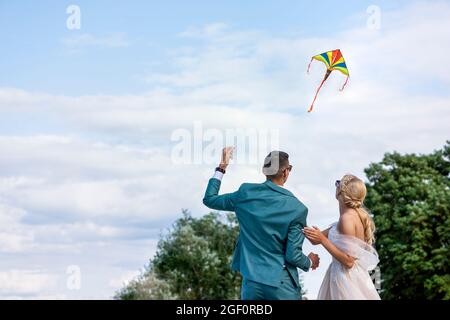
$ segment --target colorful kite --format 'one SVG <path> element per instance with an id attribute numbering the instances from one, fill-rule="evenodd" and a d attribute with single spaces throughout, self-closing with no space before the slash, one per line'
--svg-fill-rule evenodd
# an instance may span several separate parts
<path id="1" fill-rule="evenodd" d="M 313 102 L 307 112 L 311 112 L 313 108 L 314 103 L 321 88 L 323 84 L 327 79 L 333 70 L 338 70 L 348 77 L 340 90 L 341 92 L 347 83 L 349 77 L 349 73 L 344 59 L 340 50 L 336 48 L 336 50 L 329 51 L 312 57 L 308 67 L 307 73 L 309 73 L 310 66 L 313 60 L 314 59 L 322 62 L 326 64 L 327 70 L 325 76 L 317 90 Z"/>

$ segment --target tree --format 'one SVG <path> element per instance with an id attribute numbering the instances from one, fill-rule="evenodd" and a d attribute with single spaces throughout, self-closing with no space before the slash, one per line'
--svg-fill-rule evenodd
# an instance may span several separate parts
<path id="1" fill-rule="evenodd" d="M 450 299 L 450 270 L 449 266 L 450 256 L 449 244 L 450 236 L 450 143 L 448 140 L 443 149 L 426 155 L 387 153 L 381 162 L 371 164 L 365 171 L 368 178 L 366 204 L 373 214 L 377 229 L 376 236 L 376 245 L 380 258 L 380 265 L 382 276 L 382 298 L 387 299 Z"/>
<path id="2" fill-rule="evenodd" d="M 217 213 L 210 213 L 199 219 L 192 218 L 185 210 L 182 218 L 177 220 L 172 231 L 159 242 L 157 252 L 153 260 L 153 265 L 158 276 L 169 283 L 174 293 L 181 299 L 235 299 L 239 297 L 241 280 L 239 275 L 230 269 L 232 255 L 239 232 L 238 224 L 233 214 L 221 215 Z"/>
<path id="3" fill-rule="evenodd" d="M 150 265 L 146 267 L 146 271 L 130 282 L 121 289 L 115 294 L 114 298 L 118 300 L 165 300 L 176 299 L 176 296 L 171 292 L 171 288 L 165 281 L 158 279 L 152 268 L 150 263 Z"/>
<path id="4" fill-rule="evenodd" d="M 149 263 L 141 275 L 126 285 L 115 294 L 115 299 L 128 300 L 159 299 L 240 299 L 241 275 L 231 270 L 232 255 L 239 232 L 239 227 L 234 214 L 210 213 L 200 218 L 193 218 L 185 209 L 181 218 L 177 220 L 167 234 L 162 236 L 158 244 L 155 256 Z"/>
<path id="5" fill-rule="evenodd" d="M 227 214 L 211 213 L 197 219 L 193 217 L 184 209 L 183 217 L 177 220 L 168 234 L 160 239 L 155 257 L 150 262 L 143 274 L 116 293 L 115 299 L 239 299 L 241 279 L 238 273 L 232 272 L 230 267 L 232 255 L 239 231 L 238 225 L 234 214 Z"/>

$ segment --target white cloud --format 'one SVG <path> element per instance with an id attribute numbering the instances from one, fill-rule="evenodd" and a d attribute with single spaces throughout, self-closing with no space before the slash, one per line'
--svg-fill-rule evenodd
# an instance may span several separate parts
<path id="1" fill-rule="evenodd" d="M 50 289 L 55 287 L 58 279 L 53 275 L 47 273 L 41 270 L 32 270 L 14 269 L 7 271 L 0 271 L 0 296 L 25 296 L 37 294 L 42 291 Z"/>
<path id="2" fill-rule="evenodd" d="M 222 22 L 219 22 L 215 23 L 209 24 L 201 28 L 195 27 L 191 27 L 184 31 L 180 33 L 180 36 L 185 37 L 202 37 L 200 38 L 221 35 L 226 31 L 227 27 L 228 26 L 224 23 Z"/>
<path id="3" fill-rule="evenodd" d="M 128 271 L 122 274 L 118 277 L 113 279 L 109 282 L 110 287 L 114 290 L 117 290 L 121 288 L 137 277 L 140 273 L 140 271 L 132 270 L 133 271 Z"/>
<path id="4" fill-rule="evenodd" d="M 4 178 L 0 178 L 0 188 L 3 198 L 9 203 L 26 209 L 28 217 L 48 214 L 52 219 L 64 221 L 67 214 L 69 221 L 81 218 L 93 218 L 101 216 L 120 217 L 132 220 L 139 217 L 148 221 L 154 221 L 169 214 L 176 215 L 180 211 L 183 204 L 192 195 L 180 194 L 172 187 L 177 184 L 178 177 L 169 175 L 172 171 L 182 175 L 183 167 L 171 167 L 170 153 L 165 153 L 160 150 L 138 149 L 132 147 L 108 145 L 103 143 L 87 142 L 76 138 L 53 136 L 41 136 L 13 137 L 5 136 L 0 138 L 0 147 L 4 152 L 0 158 L 0 164 L 3 169 Z M 156 190 L 174 198 L 172 209 L 168 208 L 165 199 L 155 194 Z"/>
<path id="5" fill-rule="evenodd" d="M 34 231 L 20 223 L 21 218 L 26 214 L 22 209 L 10 207 L 5 205 L 0 202 L 0 253 L 11 253 L 22 252 L 32 247 L 34 239 Z"/>
<path id="6" fill-rule="evenodd" d="M 131 42 L 127 39 L 127 35 L 124 33 L 115 33 L 108 35 L 104 36 L 100 36 L 87 33 L 79 34 L 68 37 L 62 39 L 62 43 L 69 49 L 79 49 L 89 47 L 105 47 L 109 48 L 126 47 L 130 46 Z"/>

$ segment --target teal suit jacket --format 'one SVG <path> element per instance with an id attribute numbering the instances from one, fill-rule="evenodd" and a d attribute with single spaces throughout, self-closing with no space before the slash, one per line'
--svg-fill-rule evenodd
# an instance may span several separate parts
<path id="1" fill-rule="evenodd" d="M 302 251 L 302 246 L 304 239 L 304 235 L 301 230 L 305 227 L 308 209 L 292 193 L 268 180 L 263 183 L 243 183 L 238 191 L 228 194 L 218 195 L 221 183 L 218 179 L 210 178 L 203 201 L 206 206 L 212 209 L 235 212 L 240 226 L 240 233 L 233 256 L 232 269 L 240 272 L 245 279 L 276 287 L 280 286 L 284 265 L 289 271 L 298 288 L 299 285 L 297 268 L 307 271 L 310 267 L 310 259 Z"/>

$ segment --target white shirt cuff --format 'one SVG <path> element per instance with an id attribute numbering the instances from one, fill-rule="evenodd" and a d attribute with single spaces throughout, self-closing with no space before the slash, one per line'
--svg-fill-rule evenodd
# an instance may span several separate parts
<path id="1" fill-rule="evenodd" d="M 215 171 L 213 178 L 218 179 L 220 181 L 221 181 L 224 174 L 223 173 L 219 171 Z"/>
<path id="2" fill-rule="evenodd" d="M 312 261 L 309 257 L 310 263 L 310 269 L 312 269 L 312 265 L 313 265 Z"/>

